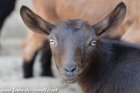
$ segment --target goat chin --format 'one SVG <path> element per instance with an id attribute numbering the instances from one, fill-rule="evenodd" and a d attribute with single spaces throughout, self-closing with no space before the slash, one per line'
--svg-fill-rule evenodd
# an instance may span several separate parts
<path id="1" fill-rule="evenodd" d="M 77 78 L 73 78 L 63 77 L 63 78 L 67 83 L 71 84 L 76 82 L 77 80 Z"/>

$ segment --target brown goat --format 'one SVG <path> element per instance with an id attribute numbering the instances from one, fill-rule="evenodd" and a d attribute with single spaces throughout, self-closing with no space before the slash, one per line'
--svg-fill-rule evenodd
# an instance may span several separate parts
<path id="1" fill-rule="evenodd" d="M 66 19 L 76 19 L 76 18 L 80 19 L 87 20 L 91 23 L 95 23 L 99 20 L 103 18 L 103 16 L 107 14 L 109 12 L 118 4 L 119 0 L 116 0 L 115 2 L 111 0 L 110 3 L 107 3 L 106 0 L 99 1 L 95 0 L 77 0 L 70 2 L 72 1 L 59 0 L 59 2 L 58 2 L 54 0 L 33 0 L 34 2 L 35 13 L 36 13 L 44 19 L 51 23 L 56 24 L 61 20 Z M 29 31 L 29 33 L 23 45 L 24 50 L 23 51 L 24 60 L 23 67 L 24 77 L 27 78 L 32 77 L 33 75 L 33 67 L 34 61 L 38 52 L 42 50 L 41 58 L 42 66 L 42 75 L 45 76 L 52 76 L 51 63 L 51 53 L 49 47 L 44 49 L 44 45 L 46 45 L 47 40 L 48 39 L 39 34 Z M 105 4 L 103 9 L 102 5 Z M 46 59 L 43 59 L 47 57 L 47 61 Z M 97 11 L 97 8 L 98 9 L 100 10 Z M 82 6 L 83 4 L 84 6 L 84 7 Z M 103 12 L 99 12 L 99 11 L 101 11 Z M 73 3 L 78 3 L 76 4 Z M 82 8 L 84 9 L 81 9 Z"/>
<path id="2" fill-rule="evenodd" d="M 52 0 L 34 0 L 35 13 L 36 13 L 40 16 L 45 20 L 53 24 L 57 24 L 60 21 L 66 19 L 81 19 L 87 21 L 91 24 L 94 24 L 100 20 L 114 8 L 121 0 L 107 0 L 109 1 L 103 0 L 73 0 L 75 1 L 67 0 L 58 0 L 60 1 Z M 118 37 L 125 41 L 133 43 L 140 44 L 139 32 L 140 16 L 140 12 L 139 12 L 136 10 L 140 8 L 140 0 L 125 0 L 128 10 L 126 16 L 126 17 L 122 25 L 117 29 L 116 28 L 117 31 L 110 32 L 101 36 L 104 36 L 112 38 L 118 38 Z M 47 41 L 47 38 L 43 37 L 43 36 L 36 33 L 34 33 L 30 31 L 24 43 L 24 68 L 24 76 L 27 77 L 31 77 L 32 75 L 32 68 L 36 54 L 38 51 L 42 50 L 42 49 Z M 49 48 L 49 47 L 46 49 L 47 53 L 42 53 L 42 57 L 43 65 L 41 65 L 45 68 L 43 72 L 47 74 L 44 75 L 52 75 L 52 72 L 50 66 L 50 64 L 51 58 L 49 58 L 51 55 Z M 49 59 L 45 60 L 43 59 L 44 55 L 45 56 Z M 50 73 L 51 73 L 51 74 L 48 74 L 47 71 Z"/>
<path id="3" fill-rule="evenodd" d="M 114 29 L 118 28 L 122 22 L 125 16 L 126 12 L 126 7 L 124 3 L 120 3 L 115 9 L 113 12 L 112 12 L 102 20 L 99 22 L 93 25 L 81 20 L 69 20 L 61 21 L 59 24 L 55 25 L 45 21 L 40 17 L 34 13 L 29 9 L 25 6 L 21 8 L 21 14 L 22 18 L 25 23 L 32 31 L 43 34 L 44 35 L 49 38 L 51 48 L 55 61 L 57 67 L 64 79 L 65 80 L 69 83 L 73 83 L 73 82 L 77 81 L 82 88 L 84 92 L 85 93 L 140 93 L 140 78 L 139 80 L 140 74 L 140 47 L 129 44 L 119 41 L 111 40 L 102 38 L 101 35 L 106 32 L 109 31 L 115 31 Z"/>

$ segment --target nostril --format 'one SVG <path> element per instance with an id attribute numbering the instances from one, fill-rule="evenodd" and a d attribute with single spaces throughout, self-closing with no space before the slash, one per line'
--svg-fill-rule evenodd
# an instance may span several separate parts
<path id="1" fill-rule="evenodd" d="M 72 69 L 71 72 L 72 72 L 76 71 L 76 67 Z"/>
<path id="2" fill-rule="evenodd" d="M 74 67 L 69 68 L 69 67 L 64 68 L 65 72 L 71 73 L 75 71 L 76 71 L 77 67 L 76 66 Z"/>
<path id="3" fill-rule="evenodd" d="M 68 72 L 69 72 L 68 68 L 64 68 L 65 71 Z"/>

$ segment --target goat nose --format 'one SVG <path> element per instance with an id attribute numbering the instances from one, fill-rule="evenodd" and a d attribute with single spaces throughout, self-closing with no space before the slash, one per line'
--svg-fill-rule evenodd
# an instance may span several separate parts
<path id="1" fill-rule="evenodd" d="M 75 66 L 71 67 L 65 67 L 64 69 L 66 73 L 72 73 L 76 71 L 77 67 L 78 66 Z"/>

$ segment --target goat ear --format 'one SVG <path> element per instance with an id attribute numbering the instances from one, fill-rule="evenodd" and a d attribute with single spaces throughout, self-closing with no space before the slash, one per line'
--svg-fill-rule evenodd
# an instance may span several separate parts
<path id="1" fill-rule="evenodd" d="M 123 20 L 126 14 L 126 6 L 122 1 L 119 5 L 118 3 L 118 6 L 108 15 L 102 20 L 92 27 L 96 28 L 95 29 L 96 35 L 98 36 L 107 31 L 113 29 L 111 28 L 115 28 L 119 26 Z"/>
<path id="2" fill-rule="evenodd" d="M 25 6 L 22 6 L 20 10 L 20 14 L 24 22 L 32 31 L 43 34 L 47 34 L 48 35 L 54 26 L 54 25 L 51 24 L 47 22 L 37 15 L 31 10 Z"/>

